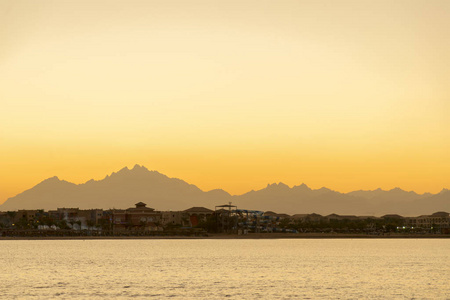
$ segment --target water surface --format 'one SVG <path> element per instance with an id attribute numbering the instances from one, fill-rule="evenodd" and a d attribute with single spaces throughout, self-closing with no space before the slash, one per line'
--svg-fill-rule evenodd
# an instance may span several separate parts
<path id="1" fill-rule="evenodd" d="M 319 298 L 350 299 L 450 299 L 450 239 L 327 239 L 227 240 L 204 239 L 197 240 L 40 240 L 0 241 L 0 298 L 10 299 L 19 298 L 69 298 L 90 299 L 167 297 L 221 299 L 254 299 L 258 298 L 275 299 L 315 299 Z"/>

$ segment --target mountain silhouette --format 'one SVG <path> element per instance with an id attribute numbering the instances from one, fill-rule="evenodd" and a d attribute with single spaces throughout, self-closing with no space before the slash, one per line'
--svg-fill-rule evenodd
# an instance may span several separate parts
<path id="1" fill-rule="evenodd" d="M 390 213 L 394 213 L 406 216 L 412 216 L 450 210 L 450 191 L 446 189 L 437 194 L 408 192 L 397 188 L 387 191 L 379 189 L 371 191 L 356 191 L 348 193 L 341 193 L 324 187 L 316 190 L 309 188 L 306 184 L 290 187 L 283 183 L 273 183 L 260 190 L 253 190 L 242 195 L 231 195 L 222 189 L 216 189 L 209 191 L 203 191 L 196 186 L 176 178 L 170 178 L 156 171 L 151 171 L 142 166 L 136 165 L 131 169 L 124 168 L 107 176 L 101 180 L 90 180 L 82 184 L 74 184 L 60 179 L 56 176 L 45 180 L 33 187 L 9 199 L 0 207 L 0 211 L 5 211 L 23 209 L 55 209 L 59 207 L 77 207 L 81 209 L 98 208 L 128 208 L 141 201 L 158 210 L 183 210 L 193 206 L 201 206 L 212 208 L 217 205 L 226 204 L 232 202 L 240 208 L 292 214 L 300 213 L 339 214 L 368 215 L 379 216 Z"/>
<path id="2" fill-rule="evenodd" d="M 132 169 L 124 168 L 98 181 L 90 180 L 83 184 L 78 185 L 66 182 L 54 177 L 45 180 L 29 190 L 7 200 L 4 204 L 0 206 L 0 210 L 35 209 L 54 209 L 58 207 L 78 207 L 82 209 L 95 208 L 128 208 L 141 201 L 159 210 L 165 210 L 186 209 L 192 206 L 191 203 L 196 203 L 203 206 L 212 204 L 206 199 L 216 199 L 220 204 L 231 196 L 224 191 L 216 190 L 204 192 L 197 187 L 179 179 L 168 177 L 156 171 L 150 171 L 142 166 L 137 165 Z"/>

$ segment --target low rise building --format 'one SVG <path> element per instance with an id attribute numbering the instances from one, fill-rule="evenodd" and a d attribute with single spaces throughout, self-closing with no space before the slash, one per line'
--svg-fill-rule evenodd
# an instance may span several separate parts
<path id="1" fill-rule="evenodd" d="M 183 211 L 184 214 L 188 217 L 189 223 L 190 226 L 193 227 L 197 225 L 202 221 L 206 221 L 207 217 L 212 215 L 215 211 L 208 209 L 204 207 L 193 207 Z"/>
<path id="2" fill-rule="evenodd" d="M 113 210 L 112 214 L 113 228 L 116 231 L 153 231 L 162 230 L 162 213 L 146 206 L 146 203 L 140 202 L 135 204 L 135 207 L 124 210 Z"/>
<path id="3" fill-rule="evenodd" d="M 8 214 L 7 212 L 0 212 L 0 227 L 6 226 L 10 226 L 8 225 L 12 224 L 12 219 Z"/>
<path id="4" fill-rule="evenodd" d="M 14 217 L 14 222 L 17 222 L 21 220 L 32 221 L 39 216 L 39 211 L 37 210 L 18 210 Z"/>
<path id="5" fill-rule="evenodd" d="M 382 215 L 381 219 L 388 220 L 403 220 L 406 218 L 397 214 L 387 214 L 383 216 Z"/>
<path id="6" fill-rule="evenodd" d="M 437 212 L 430 215 L 423 215 L 416 217 L 407 218 L 407 225 L 413 227 L 421 228 L 426 229 L 431 229 L 432 227 L 441 228 L 449 228 L 450 226 L 450 218 L 449 213 L 445 212 Z"/>
<path id="7" fill-rule="evenodd" d="M 97 225 L 98 224 L 100 219 L 102 219 L 103 215 L 103 209 L 89 209 L 87 210 L 79 210 L 78 215 L 78 220 L 82 221 L 84 225 L 88 225 L 89 227 L 89 224 Z"/>
<path id="8" fill-rule="evenodd" d="M 162 214 L 162 225 L 165 226 L 187 226 L 188 224 L 188 220 L 187 215 L 180 211 L 163 211 Z"/>
<path id="9" fill-rule="evenodd" d="M 73 221 L 77 221 L 78 220 L 79 208 L 57 208 L 57 210 L 49 210 L 49 216 L 55 220 L 64 220 L 67 222 Z"/>
<path id="10" fill-rule="evenodd" d="M 312 214 L 296 214 L 292 216 L 292 219 L 301 221 L 302 222 L 308 222 L 317 223 L 322 221 L 325 219 L 322 215 L 314 213 L 310 213 Z"/>

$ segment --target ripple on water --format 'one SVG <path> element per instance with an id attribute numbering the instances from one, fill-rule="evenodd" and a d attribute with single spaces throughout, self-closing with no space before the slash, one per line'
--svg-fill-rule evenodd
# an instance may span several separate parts
<path id="1" fill-rule="evenodd" d="M 0 295 L 6 299 L 14 298 L 41 299 L 58 297 L 84 299 L 107 298 L 178 298 L 185 299 L 202 298 L 206 299 L 299 298 L 305 299 L 328 298 L 397 298 L 442 299 L 450 298 L 450 288 L 446 279 L 450 277 L 450 240 L 423 240 L 190 240 L 106 240 L 66 241 L 3 241 L 0 250 L 0 266 L 8 266 L 6 272 L 0 272 Z"/>

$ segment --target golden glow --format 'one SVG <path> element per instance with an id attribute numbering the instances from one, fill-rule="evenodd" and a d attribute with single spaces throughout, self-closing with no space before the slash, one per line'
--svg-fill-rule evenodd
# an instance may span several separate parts
<path id="1" fill-rule="evenodd" d="M 103 178 L 106 174 L 137 163 L 170 176 L 181 178 L 204 189 L 222 188 L 233 194 L 261 188 L 268 183 L 281 181 L 291 186 L 304 183 L 316 189 L 324 186 L 344 192 L 350 190 L 400 187 L 407 190 L 437 192 L 450 183 L 450 42 L 450 1 L 437 1 L 237 1 L 24 1 L 0 1 L 0 202 L 53 175 L 77 183 Z"/>

